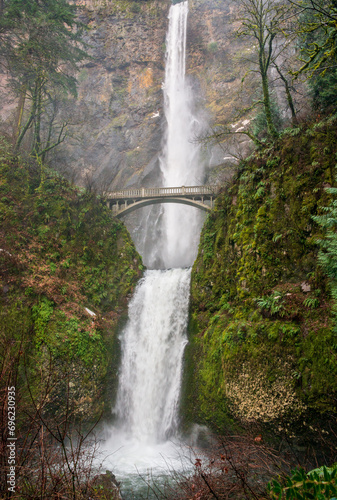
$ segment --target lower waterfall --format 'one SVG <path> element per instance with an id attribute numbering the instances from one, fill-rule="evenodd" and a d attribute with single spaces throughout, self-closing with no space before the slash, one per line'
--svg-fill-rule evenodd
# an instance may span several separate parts
<path id="1" fill-rule="evenodd" d="M 138 286 L 129 307 L 129 319 L 122 338 L 122 356 L 118 395 L 115 409 L 118 420 L 125 433 L 138 440 L 149 443 L 162 442 L 175 434 L 178 426 L 177 413 L 180 392 L 183 352 L 187 341 L 186 332 L 188 313 L 190 274 L 190 269 L 172 269 L 164 271 L 156 270 L 147 271 Z"/>
<path id="2" fill-rule="evenodd" d="M 170 469 L 185 471 L 191 467 L 190 451 L 182 443 L 179 436 L 178 421 L 178 409 L 181 383 L 184 348 L 187 342 L 186 328 L 187 330 L 191 268 L 178 268 L 165 270 L 148 270 L 140 281 L 130 302 L 128 321 L 120 337 L 122 354 L 118 392 L 114 412 L 116 419 L 114 427 L 108 429 L 108 438 L 104 444 L 104 453 L 110 455 L 105 462 L 105 466 L 112 470 L 118 480 L 122 481 L 123 498 L 140 500 L 143 483 L 140 476 L 157 481 L 165 480 Z"/>

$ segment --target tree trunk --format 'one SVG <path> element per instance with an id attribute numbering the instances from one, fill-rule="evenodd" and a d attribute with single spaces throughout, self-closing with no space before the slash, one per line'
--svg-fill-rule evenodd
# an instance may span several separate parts
<path id="1" fill-rule="evenodd" d="M 292 120 L 292 125 L 294 126 L 298 125 L 298 122 L 296 114 L 295 108 L 292 97 L 289 84 L 287 80 L 284 76 L 279 68 L 275 62 L 274 64 L 276 69 L 282 81 L 284 82 L 287 100 L 291 112 Z"/>
<path id="2" fill-rule="evenodd" d="M 19 152 L 18 151 L 21 145 L 23 139 L 26 133 L 30 127 L 32 123 L 36 113 L 36 102 L 33 101 L 33 104 L 31 110 L 30 115 L 17 140 L 15 146 L 15 152 Z"/>
<path id="3" fill-rule="evenodd" d="M 18 140 L 20 133 L 23 115 L 25 103 L 26 95 L 26 85 L 23 85 L 20 93 L 18 107 L 17 112 L 15 129 L 14 134 L 14 144 L 16 144 Z"/>
<path id="4" fill-rule="evenodd" d="M 38 79 L 37 91 L 36 96 L 36 105 L 35 122 L 34 137 L 32 151 L 34 155 L 38 156 L 41 149 L 41 125 L 42 103 L 42 87 L 41 76 Z"/>
<path id="5" fill-rule="evenodd" d="M 39 88 L 41 88 L 42 82 L 41 83 L 39 77 L 36 78 L 34 90 L 32 96 L 32 105 L 29 117 L 25 125 L 22 129 L 16 141 L 15 147 L 14 149 L 17 153 L 21 145 L 23 139 L 26 133 L 27 132 L 36 116 L 38 101 Z"/>
<path id="6" fill-rule="evenodd" d="M 50 150 L 52 134 L 54 121 L 56 116 L 56 101 L 52 99 L 50 95 L 49 96 L 50 100 L 53 107 L 53 112 L 49 122 L 47 140 L 42 152 L 41 151 L 40 157 L 41 155 L 42 162 L 44 162 L 46 157 L 47 152 Z"/>
<path id="7" fill-rule="evenodd" d="M 268 76 L 268 71 L 272 55 L 273 43 L 274 35 L 272 34 L 268 37 L 265 36 L 265 31 L 266 27 L 263 21 L 263 11 L 264 7 L 262 1 L 259 5 L 260 12 L 259 13 L 259 35 L 258 39 L 259 43 L 259 68 L 262 81 L 263 101 L 267 125 L 268 135 L 275 139 L 279 136 L 273 120 L 271 106 Z"/>
<path id="8" fill-rule="evenodd" d="M 267 73 L 262 70 L 264 69 L 260 67 L 261 71 L 262 84 L 263 96 L 263 100 L 268 131 L 269 135 L 274 138 L 278 138 L 278 133 L 274 124 L 272 116 L 271 107 L 269 85 Z"/>

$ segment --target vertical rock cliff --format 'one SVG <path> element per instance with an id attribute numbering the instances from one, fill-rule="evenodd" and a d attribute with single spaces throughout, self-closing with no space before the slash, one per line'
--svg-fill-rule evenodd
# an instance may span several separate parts
<path id="1" fill-rule="evenodd" d="M 96 179 L 102 188 L 112 182 L 113 187 L 127 186 L 140 182 L 146 183 L 149 175 L 155 169 L 161 141 L 162 115 L 162 95 L 161 86 L 163 78 L 165 49 L 165 36 L 169 3 L 156 1 L 145 2 L 119 1 L 115 2 L 82 2 L 83 10 L 80 18 L 91 27 L 86 39 L 90 56 L 77 76 L 79 82 L 78 97 L 64 105 L 61 112 L 69 124 L 69 139 L 56 153 L 54 161 L 57 165 L 63 164 L 76 172 L 76 178 L 86 182 Z"/>
<path id="2" fill-rule="evenodd" d="M 76 77 L 78 81 L 78 96 L 74 98 L 59 98 L 57 120 L 59 124 L 67 123 L 67 139 L 49 155 L 55 167 L 68 173 L 77 183 L 86 184 L 95 183 L 98 189 L 118 188 L 136 185 L 150 186 L 160 183 L 159 158 L 165 126 L 162 85 L 164 80 L 166 37 L 170 0 L 79 0 L 79 19 L 90 27 L 85 37 L 86 49 L 90 56 L 82 65 Z M 240 21 L 237 2 L 221 0 L 191 0 L 189 8 L 187 46 L 187 74 L 195 95 L 196 116 L 202 121 L 205 137 L 215 124 L 227 123 L 235 133 L 249 124 L 253 112 L 242 113 L 243 108 L 248 109 L 254 99 L 259 98 L 259 77 L 247 70 L 252 66 L 248 61 L 254 58 L 254 44 L 237 37 Z M 246 136 L 241 135 L 226 143 L 225 148 L 207 144 L 203 160 L 210 181 L 224 180 L 235 158 L 246 154 L 251 144 Z M 15 97 L 6 90 L 6 76 L 2 75 L 0 83 L 0 97 L 3 104 L 0 113 L 0 127 L 4 131 L 11 134 L 11 126 L 17 119 L 17 105 Z"/>

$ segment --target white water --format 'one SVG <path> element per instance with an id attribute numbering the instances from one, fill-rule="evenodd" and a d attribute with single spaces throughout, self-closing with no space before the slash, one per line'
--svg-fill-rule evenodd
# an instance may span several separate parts
<path id="1" fill-rule="evenodd" d="M 129 317 L 127 326 L 121 336 L 122 350 L 121 370 L 119 380 L 119 387 L 115 409 L 117 423 L 105 444 L 105 449 L 113 453 L 107 464 L 112 467 L 114 474 L 125 483 L 125 479 L 134 488 L 139 489 L 139 474 L 146 475 L 151 469 L 151 475 L 164 476 L 168 474 L 168 467 L 179 470 L 191 463 L 187 454 L 188 450 L 182 448 L 178 436 L 178 407 L 181 383 L 183 351 L 187 341 L 186 331 L 188 315 L 190 276 L 191 269 L 178 269 L 164 270 L 148 270 L 138 285 L 133 298 L 129 305 Z"/>
<path id="2" fill-rule="evenodd" d="M 186 35 L 188 8 L 188 1 L 171 6 L 169 17 L 169 28 L 167 38 L 167 46 L 164 95 L 165 116 L 167 121 L 166 139 L 160 164 L 164 182 L 166 187 L 201 185 L 203 180 L 203 167 L 199 155 L 199 147 L 195 141 L 201 127 L 193 112 L 193 93 L 186 77 Z M 163 205 L 164 215 L 163 219 L 164 235 L 161 249 L 166 267 L 182 267 L 192 265 L 196 255 L 202 220 L 199 211 L 191 207 L 169 204 Z"/>
<path id="3" fill-rule="evenodd" d="M 180 469 L 187 464 L 180 445 L 178 411 L 182 372 L 183 354 L 187 339 L 186 335 L 189 301 L 190 269 L 196 254 L 202 219 L 197 209 L 183 205 L 165 204 L 162 209 L 160 216 L 156 222 L 156 232 L 151 224 L 145 231 L 161 235 L 160 241 L 156 241 L 150 257 L 145 255 L 149 264 L 159 262 L 166 270 L 148 270 L 139 284 L 129 305 L 129 320 L 121 336 L 122 355 L 117 398 L 113 411 L 116 416 L 116 426 L 110 430 L 104 447 L 113 454 L 107 463 L 119 478 L 134 472 L 142 474 L 151 469 L 153 474 L 162 474 L 168 466 Z M 193 114 L 192 93 L 185 76 L 186 34 L 188 3 L 184 2 L 170 7 L 167 41 L 166 67 L 164 89 L 164 103 L 167 128 L 160 163 L 164 186 L 198 185 L 202 183 L 202 171 L 198 146 L 193 142 L 199 125 Z"/>
<path id="4" fill-rule="evenodd" d="M 155 444 L 166 440 L 175 434 L 178 426 L 177 415 L 181 377 L 182 356 L 187 341 L 186 332 L 188 313 L 190 274 L 190 269 L 173 269 L 166 271 L 147 271 L 137 288 L 129 307 L 129 320 L 122 339 L 122 369 L 119 381 L 120 385 L 116 406 L 116 411 L 125 433 L 139 441 L 150 444 Z"/>
<path id="5" fill-rule="evenodd" d="M 186 35 L 188 12 L 188 1 L 171 6 L 169 14 L 169 25 L 166 41 L 166 54 L 165 77 L 163 87 L 166 128 L 163 140 L 163 146 L 160 158 L 160 168 L 163 186 L 168 187 L 202 185 L 204 178 L 204 164 L 200 156 L 200 148 L 195 139 L 203 132 L 204 121 L 196 107 L 192 88 L 189 79 L 186 75 Z M 145 212 L 146 220 L 143 220 L 134 236 L 145 263 L 148 268 L 166 268 L 191 266 L 196 256 L 201 226 L 205 215 L 197 209 L 186 205 L 164 204 L 160 207 L 158 215 L 158 208 Z"/>

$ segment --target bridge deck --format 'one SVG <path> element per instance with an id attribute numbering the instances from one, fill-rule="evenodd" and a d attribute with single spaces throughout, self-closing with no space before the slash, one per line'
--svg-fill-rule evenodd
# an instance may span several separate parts
<path id="1" fill-rule="evenodd" d="M 167 197 L 178 196 L 190 197 L 203 196 L 210 196 L 215 195 L 215 191 L 213 187 L 207 186 L 186 186 L 181 187 L 159 187 L 147 188 L 127 189 L 114 192 L 106 193 L 107 199 L 114 200 L 124 200 L 130 198 L 130 199 Z"/>

